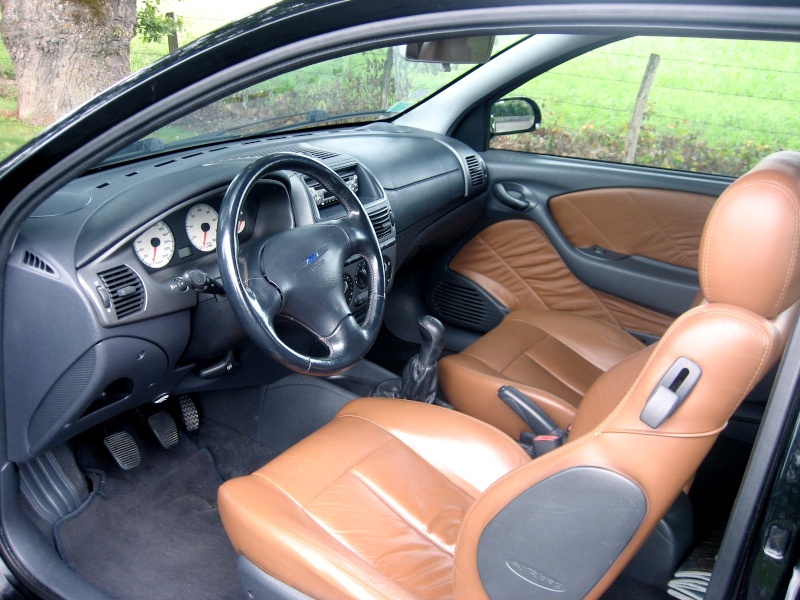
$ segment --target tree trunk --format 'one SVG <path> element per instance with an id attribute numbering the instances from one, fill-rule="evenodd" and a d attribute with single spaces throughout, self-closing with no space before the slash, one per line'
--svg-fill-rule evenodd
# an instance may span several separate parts
<path id="1" fill-rule="evenodd" d="M 0 0 L 1 11 L 0 32 L 14 64 L 18 89 L 18 115 L 21 120 L 42 125 L 48 125 L 130 73 L 130 45 L 136 21 L 136 0 Z"/>

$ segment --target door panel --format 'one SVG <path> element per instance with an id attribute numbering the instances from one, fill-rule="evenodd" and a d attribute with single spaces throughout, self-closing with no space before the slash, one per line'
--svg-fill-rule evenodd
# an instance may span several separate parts
<path id="1" fill-rule="evenodd" d="M 476 283 L 510 310 L 528 309 L 553 310 L 578 313 L 612 323 L 626 329 L 660 336 L 672 321 L 671 317 L 595 290 L 584 284 L 571 272 L 542 229 L 532 221 L 523 219 L 501 221 L 485 229 L 469 241 L 450 262 L 451 269 Z"/>
<path id="2" fill-rule="evenodd" d="M 578 248 L 598 247 L 627 255 L 637 255 L 696 270 L 700 239 L 705 222 L 716 198 L 708 195 L 648 188 L 607 188 L 570 193 L 550 198 L 548 205 L 557 225 L 572 245 Z"/>
<path id="3" fill-rule="evenodd" d="M 449 262 L 448 272 L 469 280 L 508 309 L 533 308 L 576 312 L 617 324 L 628 330 L 660 336 L 676 316 L 691 307 L 698 297 L 697 252 L 702 226 L 717 196 L 730 184 L 732 178 L 670 171 L 585 160 L 491 150 L 484 154 L 491 179 L 494 183 L 480 231 L 467 240 Z M 512 194 L 525 202 L 510 202 L 497 193 L 497 189 L 524 190 L 524 194 Z"/>

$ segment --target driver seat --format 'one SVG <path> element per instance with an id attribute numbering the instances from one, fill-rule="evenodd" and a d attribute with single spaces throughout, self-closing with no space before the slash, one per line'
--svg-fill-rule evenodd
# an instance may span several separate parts
<path id="1" fill-rule="evenodd" d="M 394 399 L 358 399 L 346 405 L 333 421 L 251 475 L 227 481 L 219 490 L 220 516 L 239 558 L 240 575 L 250 598 L 324 598 L 596 598 L 602 594 L 636 552 L 692 476 L 743 397 L 781 355 L 796 315 L 800 291 L 800 154 L 784 152 L 765 159 L 723 193 L 708 219 L 701 244 L 700 279 L 707 302 L 678 318 L 657 345 L 641 349 L 599 377 L 580 404 L 567 444 L 532 461 L 509 436 L 474 418 L 435 406 Z"/>

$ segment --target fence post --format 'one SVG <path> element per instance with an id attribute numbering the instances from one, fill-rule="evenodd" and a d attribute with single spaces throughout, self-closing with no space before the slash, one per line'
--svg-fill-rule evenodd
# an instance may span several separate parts
<path id="1" fill-rule="evenodd" d="M 660 56 L 656 54 L 651 54 L 639 89 L 634 109 L 629 125 L 625 145 L 625 153 L 624 162 L 630 164 L 634 163 L 637 149 L 638 141 L 648 99 L 655 77 L 656 71 L 660 61 Z"/>
<path id="2" fill-rule="evenodd" d="M 177 29 L 173 28 L 172 32 L 167 35 L 169 53 L 175 52 L 179 46 L 177 33 Z M 170 19 L 172 19 L 173 23 L 177 22 L 174 12 L 167 12 L 165 16 Z"/>

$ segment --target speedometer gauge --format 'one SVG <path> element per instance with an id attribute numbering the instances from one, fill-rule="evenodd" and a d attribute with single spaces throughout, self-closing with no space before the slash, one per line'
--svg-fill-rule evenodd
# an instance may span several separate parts
<path id="1" fill-rule="evenodd" d="M 198 249 L 202 251 L 213 251 L 216 247 L 216 242 L 218 215 L 217 210 L 206 204 L 197 204 L 190 209 L 186 216 L 185 222 L 187 235 L 191 243 Z"/>
<path id="2" fill-rule="evenodd" d="M 143 264 L 152 268 L 160 268 L 166 266 L 172 258 L 175 250 L 175 244 L 173 234 L 168 225 L 163 221 L 159 221 L 134 240 L 134 249 L 136 254 Z"/>

